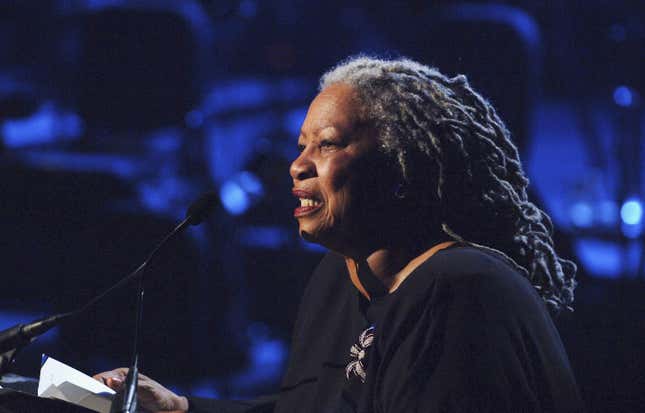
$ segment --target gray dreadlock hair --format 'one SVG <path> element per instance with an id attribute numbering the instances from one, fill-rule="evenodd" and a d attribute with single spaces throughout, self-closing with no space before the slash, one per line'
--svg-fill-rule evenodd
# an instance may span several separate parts
<path id="1" fill-rule="evenodd" d="M 414 205 L 427 211 L 426 216 L 450 238 L 500 253 L 514 265 L 533 285 L 551 310 L 557 312 L 563 308 L 571 309 L 574 294 L 576 266 L 572 261 L 559 258 L 554 249 L 552 237 L 553 227 L 550 217 L 528 200 L 526 188 L 529 182 L 522 168 L 517 149 L 511 140 L 509 132 L 491 104 L 471 88 L 465 76 L 461 75 L 450 78 L 436 70 L 409 59 L 384 60 L 363 56 L 347 59 L 321 77 L 320 90 L 337 83 L 347 84 L 355 88 L 362 107 L 361 119 L 375 128 L 381 152 L 397 167 L 402 187 L 407 188 Z"/>

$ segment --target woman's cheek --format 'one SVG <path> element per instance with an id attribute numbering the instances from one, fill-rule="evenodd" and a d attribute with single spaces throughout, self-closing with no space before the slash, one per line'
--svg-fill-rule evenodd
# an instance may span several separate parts
<path id="1" fill-rule="evenodd" d="M 350 190 L 347 186 L 337 192 L 334 198 L 333 215 L 334 222 L 337 224 L 342 223 L 351 218 L 350 214 L 351 208 L 351 195 Z"/>
<path id="2" fill-rule="evenodd" d="M 323 166 L 327 171 L 326 175 L 328 176 L 327 182 L 329 182 L 331 190 L 337 193 L 342 192 L 347 186 L 351 184 L 352 175 L 355 174 L 354 166 L 355 160 L 351 155 L 343 153 L 344 154 L 339 154 L 332 159 L 328 160 L 327 164 Z"/>
<path id="3" fill-rule="evenodd" d="M 336 199 L 332 198 L 328 198 L 328 200 L 325 206 L 321 219 L 321 227 L 327 230 L 333 229 L 338 218 L 339 214 L 338 207 L 338 203 Z"/>

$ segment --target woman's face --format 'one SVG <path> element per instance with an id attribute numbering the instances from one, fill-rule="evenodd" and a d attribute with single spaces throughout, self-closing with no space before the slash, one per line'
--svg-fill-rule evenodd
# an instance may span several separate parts
<path id="1" fill-rule="evenodd" d="M 293 193 L 300 201 L 300 206 L 293 211 L 298 222 L 300 234 L 304 239 L 321 244 L 333 250 L 343 252 L 363 236 L 369 224 L 378 225 L 374 222 L 368 222 L 374 214 L 367 212 L 374 209 L 370 204 L 370 195 L 378 191 L 377 165 L 379 157 L 375 138 L 368 127 L 359 124 L 358 113 L 360 107 L 353 87 L 343 84 L 335 84 L 324 89 L 312 102 L 302 126 L 298 142 L 300 154 L 291 164 L 290 173 L 293 180 Z"/>

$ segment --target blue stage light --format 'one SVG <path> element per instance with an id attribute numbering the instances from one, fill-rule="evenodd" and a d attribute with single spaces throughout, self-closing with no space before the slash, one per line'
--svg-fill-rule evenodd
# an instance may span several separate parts
<path id="1" fill-rule="evenodd" d="M 253 196 L 259 196 L 263 195 L 264 190 L 261 182 L 257 176 L 250 172 L 246 171 L 241 171 L 237 176 L 237 180 L 244 191 Z"/>
<path id="2" fill-rule="evenodd" d="M 284 115 L 283 124 L 284 129 L 289 133 L 292 138 L 297 138 L 300 133 L 300 129 L 304 120 L 306 116 L 307 111 L 307 107 L 299 107 L 288 112 Z"/>
<path id="3" fill-rule="evenodd" d="M 220 197 L 223 205 L 226 210 L 233 215 L 239 215 L 246 211 L 250 204 L 249 198 L 245 191 L 240 187 L 239 183 L 232 181 L 227 181 L 220 187 Z"/>
<path id="4" fill-rule="evenodd" d="M 580 227 L 586 228 L 591 226 L 593 221 L 593 212 L 592 208 L 588 203 L 582 202 L 577 202 L 571 207 L 570 212 L 570 217 L 572 222 L 575 226 Z"/>
<path id="5" fill-rule="evenodd" d="M 235 376 L 231 382 L 231 388 L 240 390 L 246 389 L 273 381 L 279 378 L 282 372 L 287 357 L 288 349 L 287 344 L 281 340 L 269 337 L 271 334 L 269 326 L 263 323 L 255 322 L 247 326 L 247 333 L 250 344 L 248 348 L 248 353 L 250 362 L 247 368 Z"/>
<path id="6" fill-rule="evenodd" d="M 623 222 L 628 225 L 637 225 L 641 222 L 643 214 L 643 207 L 641 201 L 635 198 L 632 198 L 625 201 L 622 206 L 620 211 L 620 215 Z"/>
<path id="7" fill-rule="evenodd" d="M 608 226 L 613 226 L 617 224 L 618 217 L 619 215 L 617 202 L 609 200 L 605 200 L 600 202 L 597 209 L 597 214 L 599 222 L 603 225 Z"/>
<path id="8" fill-rule="evenodd" d="M 578 259 L 588 273 L 593 277 L 614 279 L 620 277 L 623 270 L 623 252 L 620 246 L 616 243 L 595 239 L 581 238 L 576 240 L 574 245 Z"/>
<path id="9" fill-rule="evenodd" d="M 261 367 L 265 368 L 272 366 L 279 368 L 285 360 L 287 353 L 287 347 L 281 340 L 273 339 L 266 339 L 264 340 L 260 340 L 252 346 L 251 353 L 253 364 L 257 367 Z"/>
<path id="10" fill-rule="evenodd" d="M 251 205 L 259 200 L 264 193 L 264 188 L 259 178 L 249 171 L 242 171 L 231 178 L 224 182 L 220 189 L 220 197 L 223 205 L 226 210 L 233 215 L 240 215 L 247 211 Z"/>
<path id="11" fill-rule="evenodd" d="M 632 105 L 634 101 L 634 94 L 631 88 L 623 85 L 618 87 L 614 90 L 613 97 L 616 104 L 623 107 L 628 107 Z"/>
<path id="12" fill-rule="evenodd" d="M 45 103 L 35 112 L 28 117 L 17 119 L 7 119 L 1 126 L 1 135 L 5 146 L 9 148 L 20 148 L 39 145 L 70 141 L 78 139 L 84 131 L 84 124 L 81 118 L 75 113 L 64 110 L 51 103 Z"/>

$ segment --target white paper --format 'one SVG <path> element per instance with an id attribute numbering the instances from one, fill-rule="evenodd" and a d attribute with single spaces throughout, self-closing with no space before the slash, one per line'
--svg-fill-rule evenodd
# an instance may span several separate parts
<path id="1" fill-rule="evenodd" d="M 110 388 L 89 376 L 48 356 L 43 355 L 43 362 L 41 368 L 38 389 L 38 396 L 63 400 L 102 413 L 109 413 L 111 405 L 115 392 Z"/>

